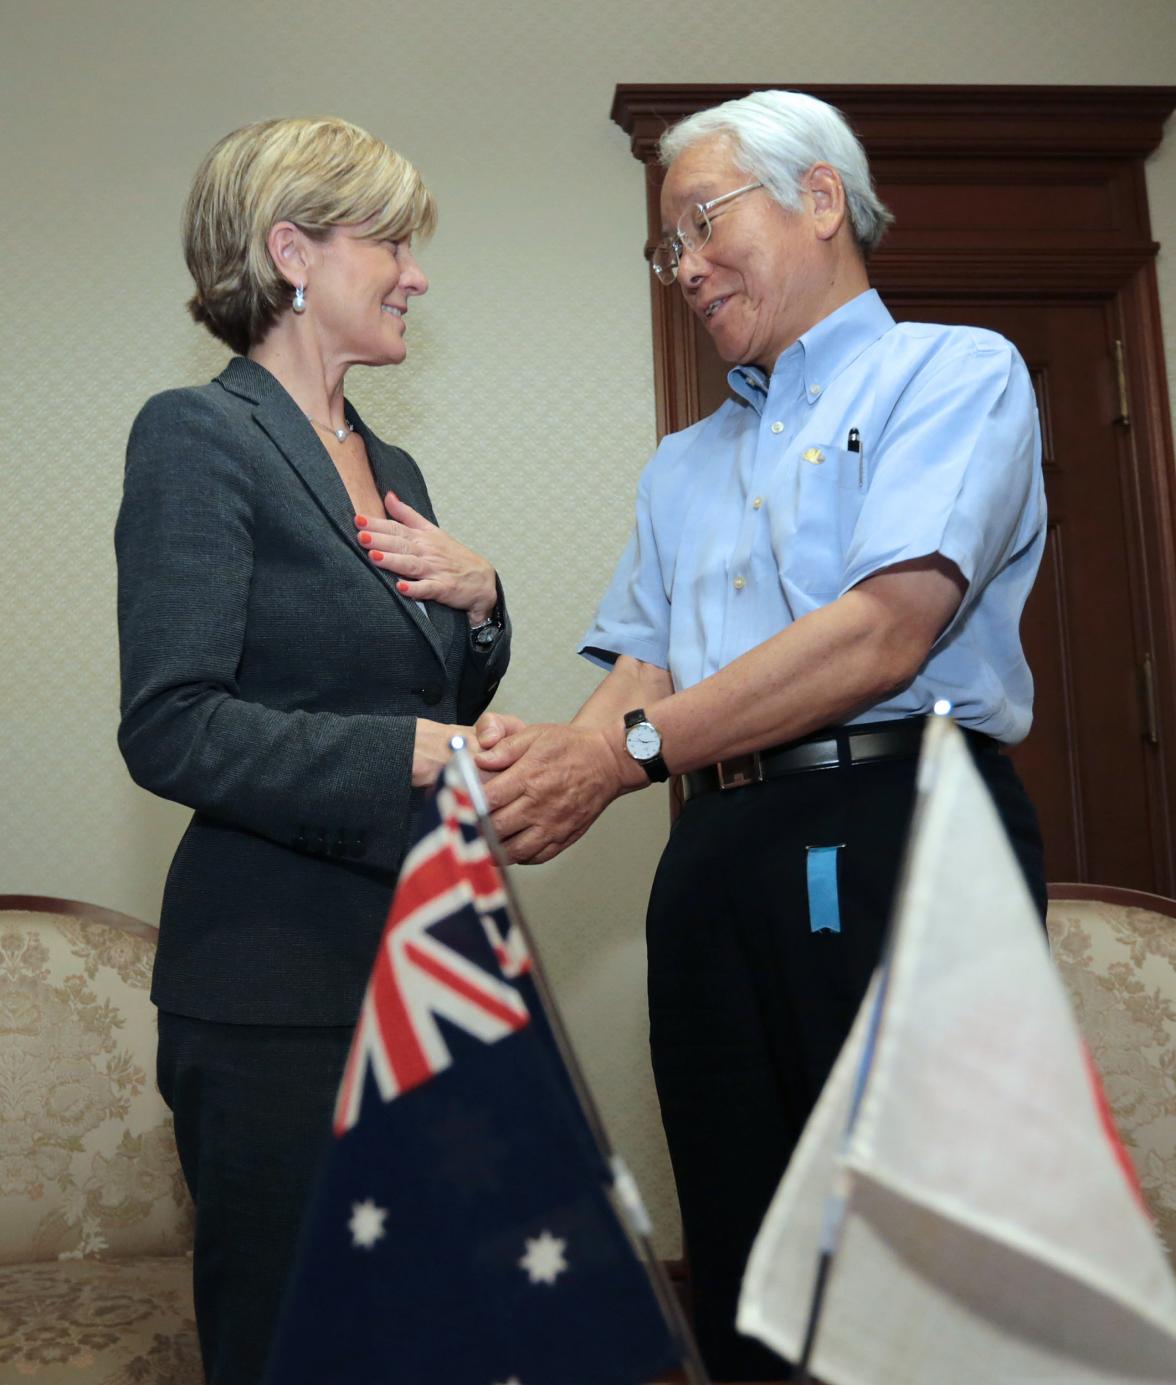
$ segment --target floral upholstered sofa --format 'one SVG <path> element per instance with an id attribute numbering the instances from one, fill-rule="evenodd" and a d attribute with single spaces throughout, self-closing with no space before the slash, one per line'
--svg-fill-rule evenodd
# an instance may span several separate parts
<path id="1" fill-rule="evenodd" d="M 1065 983 L 1079 1025 L 1097 1065 L 1120 1134 L 1132 1158 L 1147 1205 L 1173 1265 L 1176 1269 L 1176 900 L 1117 887 L 1083 884 L 1051 884 L 1048 922 L 1051 950 Z"/>
<path id="2" fill-rule="evenodd" d="M 59 1385 L 199 1385 L 202 1380 L 191 1300 L 191 1208 L 177 1159 L 169 1114 L 155 1087 L 155 1014 L 147 995 L 157 930 L 126 916 L 64 900 L 0 895 L 0 1381 Z"/>

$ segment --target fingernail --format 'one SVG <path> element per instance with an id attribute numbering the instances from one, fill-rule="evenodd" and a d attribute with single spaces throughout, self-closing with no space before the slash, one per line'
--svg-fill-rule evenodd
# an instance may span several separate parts
<path id="1" fill-rule="evenodd" d="M 368 524 L 368 520 L 366 516 L 357 513 L 354 518 L 355 523 L 358 528 L 366 528 Z"/>
<path id="2" fill-rule="evenodd" d="M 368 547 L 373 543 L 373 536 L 368 532 L 363 532 L 358 535 L 358 540 L 363 546 Z"/>
<path id="3" fill-rule="evenodd" d="M 398 590 L 403 593 L 407 593 L 408 589 L 408 583 L 405 581 L 400 581 L 396 584 Z"/>
<path id="4" fill-rule="evenodd" d="M 376 549 L 369 549 L 369 557 L 375 562 L 381 561 L 384 557 L 384 553 Z"/>
<path id="5" fill-rule="evenodd" d="M 394 500 L 399 500 L 395 492 L 391 490 L 386 494 Z"/>

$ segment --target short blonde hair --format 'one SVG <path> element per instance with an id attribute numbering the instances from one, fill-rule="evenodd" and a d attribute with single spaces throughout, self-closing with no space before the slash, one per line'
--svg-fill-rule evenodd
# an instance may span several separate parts
<path id="1" fill-rule="evenodd" d="M 353 124 L 337 118 L 294 118 L 263 121 L 240 128 L 222 139 L 203 160 L 185 205 L 182 223 L 184 256 L 197 289 L 187 305 L 192 317 L 241 355 L 263 338 L 292 300 L 293 288 L 275 267 L 266 243 L 269 232 L 277 222 L 289 221 L 315 240 L 325 239 L 335 227 L 374 220 L 364 237 L 401 239 L 431 233 L 436 223 L 436 207 L 415 166 L 387 145 Z"/>

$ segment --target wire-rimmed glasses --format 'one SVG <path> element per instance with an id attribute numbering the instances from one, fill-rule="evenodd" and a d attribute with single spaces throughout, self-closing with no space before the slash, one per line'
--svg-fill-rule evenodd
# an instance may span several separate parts
<path id="1" fill-rule="evenodd" d="M 651 258 L 651 268 L 661 283 L 668 286 L 675 282 L 678 272 L 680 255 L 684 251 L 697 252 L 710 240 L 713 228 L 710 214 L 714 209 L 746 193 L 763 187 L 763 182 L 753 182 L 702 203 L 697 203 L 682 214 L 676 226 L 674 235 L 658 243 Z"/>

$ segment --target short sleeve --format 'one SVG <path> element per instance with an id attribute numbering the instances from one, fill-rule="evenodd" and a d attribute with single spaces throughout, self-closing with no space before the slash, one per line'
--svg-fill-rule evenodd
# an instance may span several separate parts
<path id="1" fill-rule="evenodd" d="M 995 575 L 1039 534 L 1045 521 L 1038 422 L 1034 392 L 1025 364 L 1011 344 L 994 334 L 968 331 L 956 348 L 915 376 L 900 397 L 874 457 L 867 457 L 870 481 L 847 554 L 843 593 L 887 566 L 938 553 L 955 564 L 969 585 L 952 625 L 957 624 Z"/>
<path id="2" fill-rule="evenodd" d="M 634 529 L 592 623 L 581 642 L 577 652 L 603 668 L 610 668 L 618 656 L 626 655 L 661 668 L 668 668 L 670 605 L 667 581 L 661 564 L 651 494 L 650 464 L 639 482 Z"/>

